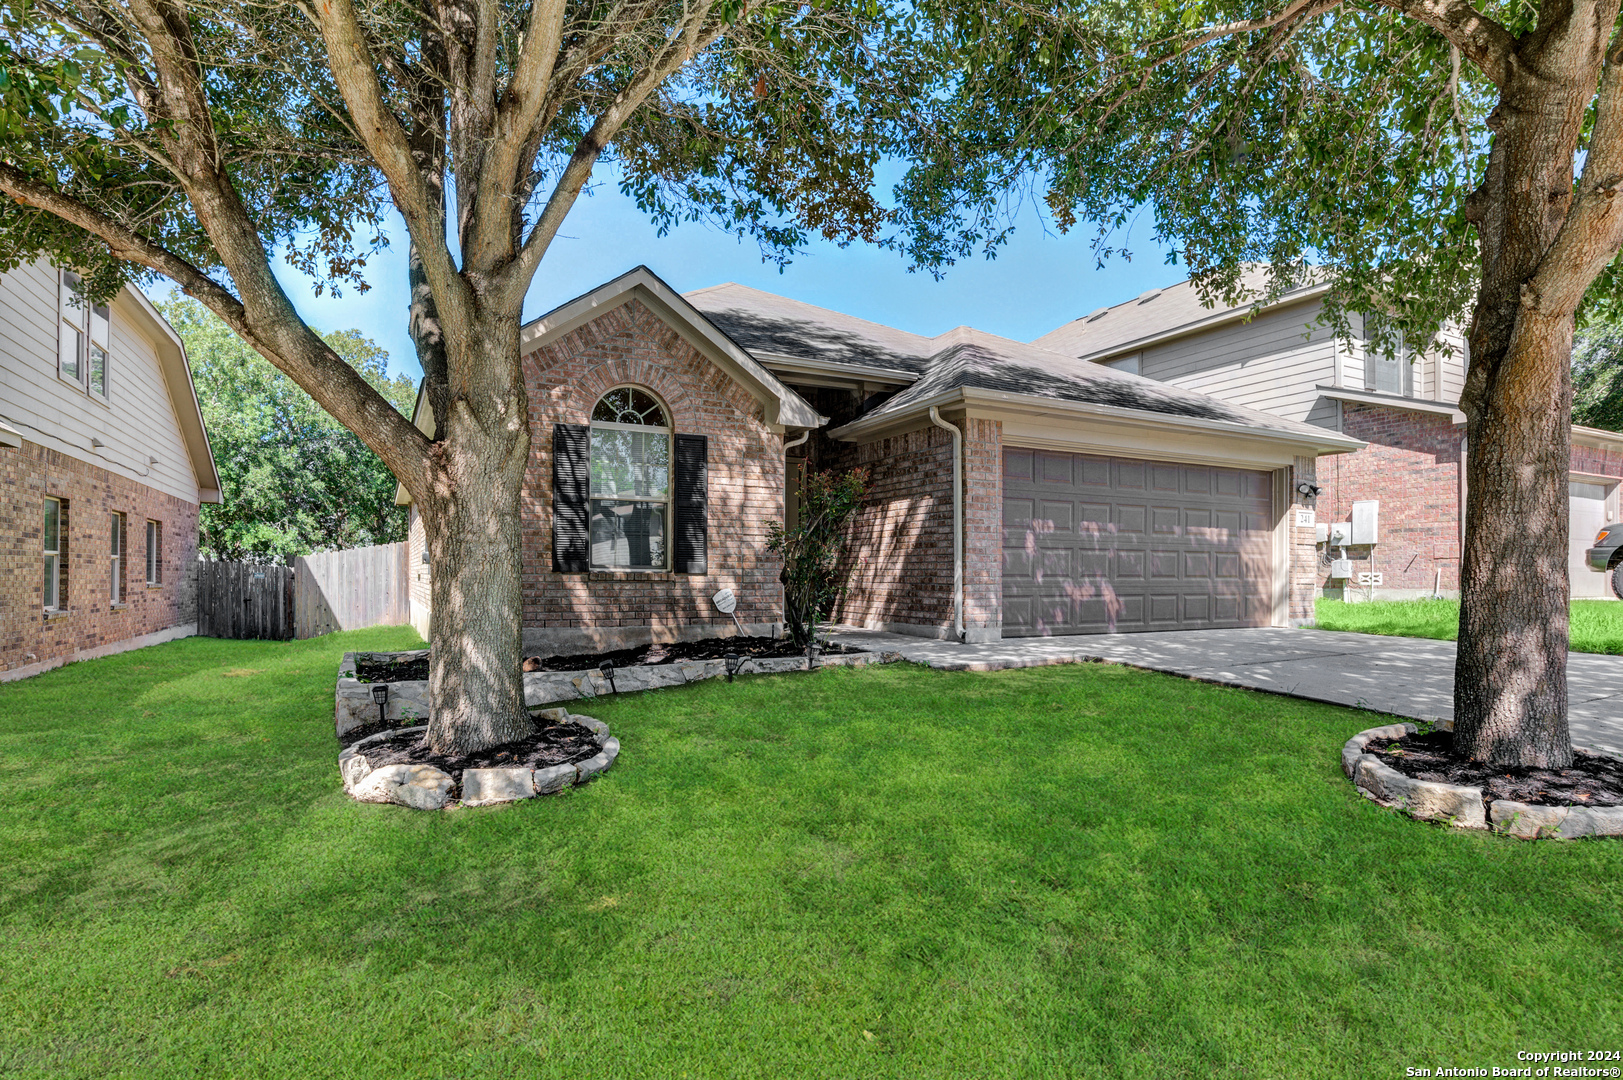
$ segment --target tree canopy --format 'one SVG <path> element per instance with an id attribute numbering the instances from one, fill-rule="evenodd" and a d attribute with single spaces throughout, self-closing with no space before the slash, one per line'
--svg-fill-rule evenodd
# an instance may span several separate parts
<path id="1" fill-rule="evenodd" d="M 182 297 L 160 302 L 157 306 L 183 339 L 222 484 L 222 502 L 200 507 L 199 554 L 207 558 L 281 563 L 310 552 L 393 542 L 406 538 L 407 508 L 395 505 L 397 481 L 359 438 L 328 415 L 305 392 L 256 353 L 197 302 Z M 404 414 L 409 416 L 416 397 L 416 381 L 404 375 L 388 376 L 388 354 L 356 329 L 323 334 L 324 340 L 372 386 Z"/>

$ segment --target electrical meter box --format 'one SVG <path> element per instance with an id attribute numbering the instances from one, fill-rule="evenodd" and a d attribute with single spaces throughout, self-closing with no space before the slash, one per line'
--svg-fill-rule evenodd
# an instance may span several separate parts
<path id="1" fill-rule="evenodd" d="M 1379 503 L 1376 499 L 1367 501 L 1355 501 L 1352 506 L 1351 522 L 1352 528 L 1351 544 L 1356 545 L 1375 545 L 1378 541 L 1378 511 Z"/>
<path id="2" fill-rule="evenodd" d="M 1328 543 L 1333 546 L 1344 547 L 1352 544 L 1352 526 L 1350 522 L 1335 522 L 1328 525 Z"/>
<path id="3" fill-rule="evenodd" d="M 1329 576 L 1333 579 L 1349 579 L 1352 575 L 1352 563 L 1350 559 L 1337 559 L 1332 561 Z"/>

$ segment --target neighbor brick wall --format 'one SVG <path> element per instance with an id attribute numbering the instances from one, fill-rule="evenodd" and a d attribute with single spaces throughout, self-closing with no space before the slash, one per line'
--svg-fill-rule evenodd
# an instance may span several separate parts
<path id="1" fill-rule="evenodd" d="M 864 444 L 837 443 L 825 446 L 819 466 L 840 471 L 858 466 L 869 470 L 869 492 L 851 522 L 847 592 L 833 614 L 838 621 L 867 626 L 890 624 L 927 628 L 946 634 L 952 627 L 953 558 L 951 485 L 952 467 L 952 435 L 927 423 L 919 429 Z"/>
<path id="2" fill-rule="evenodd" d="M 71 657 L 75 653 L 194 624 L 198 505 L 25 440 L 20 448 L 0 447 L 0 671 L 43 665 Z M 47 616 L 43 609 L 43 499 L 50 495 L 67 501 L 67 611 Z M 125 603 L 115 608 L 110 601 L 110 513 L 126 514 Z M 161 586 L 145 586 L 146 520 L 163 523 Z"/>
<path id="3" fill-rule="evenodd" d="M 530 465 L 522 494 L 524 629 L 556 630 L 651 626 L 659 637 L 703 629 L 731 629 L 732 620 L 714 609 L 710 597 L 725 586 L 738 595 L 737 617 L 745 623 L 781 623 L 780 562 L 765 551 L 768 523 L 783 521 L 784 485 L 783 437 L 768 430 L 760 403 L 640 302 L 632 299 L 523 358 L 532 425 Z M 587 424 L 592 407 L 606 390 L 623 383 L 648 387 L 668 405 L 675 433 L 708 436 L 708 573 L 702 576 L 662 572 L 552 573 L 552 428 L 555 423 Z"/>
<path id="4" fill-rule="evenodd" d="M 1460 450 L 1464 432 L 1445 415 L 1405 411 L 1382 406 L 1343 403 L 1343 433 L 1371 444 L 1362 450 L 1318 459 L 1318 482 L 1324 490 L 1317 502 L 1317 520 L 1324 523 L 1350 520 L 1354 500 L 1379 499 L 1378 544 L 1374 546 L 1375 570 L 1383 575 L 1382 589 L 1432 589 L 1439 569 L 1442 590 L 1458 590 L 1459 542 Z M 1370 570 L 1370 546 L 1347 548 L 1355 574 Z M 1319 561 L 1315 577 L 1321 587 L 1328 579 L 1328 566 Z"/>

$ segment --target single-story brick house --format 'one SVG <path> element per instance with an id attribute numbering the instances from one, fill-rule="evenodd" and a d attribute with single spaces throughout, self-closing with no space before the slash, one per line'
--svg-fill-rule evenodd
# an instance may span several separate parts
<path id="1" fill-rule="evenodd" d="M 105 307 L 80 302 L 78 275 L 39 261 L 0 274 L 0 682 L 31 675 L 70 661 L 122 651 L 196 633 L 195 582 L 199 504 L 220 501 L 220 484 L 181 342 L 143 294 L 127 286 Z"/>
<path id="2" fill-rule="evenodd" d="M 1297 485 L 1310 482 L 1319 456 L 1360 450 L 1364 442 L 1335 431 L 964 327 L 930 339 L 731 283 L 681 296 L 642 266 L 522 327 L 523 361 L 531 405 L 532 459 L 523 496 L 525 650 L 541 652 L 728 633 L 733 622 L 711 604 L 714 593 L 731 588 L 746 630 L 775 633 L 782 620 L 778 564 L 765 550 L 768 522 L 795 520 L 800 467 L 869 469 L 872 489 L 854 527 L 850 589 L 833 614 L 840 621 L 926 636 L 983 641 L 1003 636 L 1286 624 L 1311 617 L 1316 562 L 1313 523 Z M 412 516 L 414 624 L 427 632 L 429 593 L 421 524 Z M 416 422 L 433 422 L 421 400 Z"/>
<path id="3" fill-rule="evenodd" d="M 1322 319 L 1324 283 L 1309 283 L 1264 306 L 1205 307 L 1187 280 L 1078 318 L 1036 339 L 1035 344 L 1086 362 L 1116 368 L 1348 436 L 1363 448 L 1322 457 L 1314 467 L 1323 494 L 1317 499 L 1318 559 L 1310 565 L 1316 593 L 1333 597 L 1392 599 L 1458 595 L 1460 553 L 1464 530 L 1466 434 L 1459 403 L 1468 362 L 1468 343 L 1456 327 L 1445 327 L 1438 348 L 1419 354 L 1405 347 L 1386 352 L 1371 345 L 1362 317 L 1353 315 L 1351 341 L 1338 339 Z M 1623 434 L 1576 426 L 1572 428 L 1568 557 L 1573 597 L 1611 598 L 1606 576 L 1589 570 L 1582 555 L 1600 528 L 1618 519 L 1623 467 Z M 1335 524 L 1351 524 L 1354 504 L 1372 505 L 1376 543 L 1335 544 Z"/>

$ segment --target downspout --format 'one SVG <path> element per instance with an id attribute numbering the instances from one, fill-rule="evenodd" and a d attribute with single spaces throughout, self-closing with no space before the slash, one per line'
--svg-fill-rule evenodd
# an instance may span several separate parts
<path id="1" fill-rule="evenodd" d="M 950 432 L 953 438 L 953 469 L 952 488 L 953 508 L 954 620 L 956 640 L 963 643 L 965 636 L 963 606 L 963 518 L 961 484 L 963 434 L 960 428 L 942 421 L 937 407 L 933 406 L 929 408 L 929 417 L 934 425 Z"/>
<path id="2" fill-rule="evenodd" d="M 789 450 L 804 444 L 809 438 L 810 428 L 796 438 L 785 442 L 783 447 L 785 454 Z"/>

